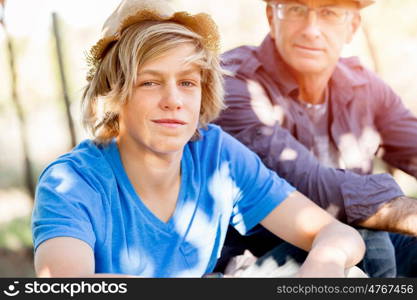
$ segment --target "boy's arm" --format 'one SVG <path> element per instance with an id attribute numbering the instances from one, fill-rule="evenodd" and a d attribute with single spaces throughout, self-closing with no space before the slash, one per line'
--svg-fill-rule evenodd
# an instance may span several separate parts
<path id="1" fill-rule="evenodd" d="M 346 269 L 356 265 L 363 257 L 365 250 L 365 245 L 359 233 L 354 229 L 338 221 L 299 192 L 293 192 L 289 197 L 272 211 L 261 223 L 266 228 L 276 235 L 300 248 L 309 251 L 309 255 L 301 268 L 299 275 L 306 277 L 334 277 L 338 276 L 343 277 Z"/>
<path id="2" fill-rule="evenodd" d="M 34 259 L 35 271 L 38 277 L 105 277 L 133 277 L 128 275 L 118 274 L 95 274 L 95 264 L 93 251 L 89 245 L 83 241 L 75 238 L 67 237 L 57 237 L 48 240 L 40 244 L 36 250 Z"/>

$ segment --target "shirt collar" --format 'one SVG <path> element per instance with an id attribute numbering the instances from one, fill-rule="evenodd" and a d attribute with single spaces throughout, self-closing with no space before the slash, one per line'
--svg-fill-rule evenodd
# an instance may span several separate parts
<path id="1" fill-rule="evenodd" d="M 364 72 L 362 72 L 363 68 L 360 63 L 359 59 L 356 57 L 352 57 L 350 58 L 344 58 L 340 59 L 337 65 L 335 70 L 332 75 L 329 85 L 333 91 L 337 91 L 334 96 L 341 102 L 346 103 L 353 99 L 354 93 L 354 88 L 367 84 L 369 81 Z"/>
<path id="2" fill-rule="evenodd" d="M 260 46 L 257 50 L 257 56 L 261 64 L 264 69 L 273 80 L 281 87 L 281 91 L 285 96 L 289 96 L 293 91 L 298 90 L 298 86 L 295 80 L 290 73 L 280 54 L 276 49 L 274 41 L 268 34 L 265 38 Z"/>

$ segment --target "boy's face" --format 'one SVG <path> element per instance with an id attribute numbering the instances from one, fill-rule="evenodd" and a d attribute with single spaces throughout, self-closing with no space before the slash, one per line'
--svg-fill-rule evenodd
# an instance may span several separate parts
<path id="1" fill-rule="evenodd" d="M 195 52 L 195 47 L 191 44 L 184 44 L 166 52 L 164 55 L 146 62 L 138 71 L 137 81 L 132 96 L 121 109 L 119 122 L 120 128 L 119 143 L 127 143 L 144 152 L 150 152 L 163 155 L 182 151 L 185 144 L 189 141 L 196 131 L 199 119 L 202 95 L 201 78 L 201 68 L 193 63 L 186 63 L 184 60 Z"/>

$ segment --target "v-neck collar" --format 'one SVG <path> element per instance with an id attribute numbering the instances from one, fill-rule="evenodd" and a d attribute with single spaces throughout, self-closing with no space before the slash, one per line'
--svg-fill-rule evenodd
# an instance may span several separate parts
<path id="1" fill-rule="evenodd" d="M 133 205 L 135 205 L 153 225 L 166 232 L 170 233 L 175 230 L 175 221 L 182 212 L 185 200 L 185 192 L 186 188 L 185 186 L 189 175 L 187 170 L 184 156 L 187 155 L 187 147 L 184 147 L 184 152 L 181 161 L 181 178 L 180 187 L 176 204 L 175 209 L 173 213 L 167 222 L 163 221 L 152 212 L 144 203 L 140 197 L 136 192 L 133 185 L 129 179 L 122 162 L 118 146 L 115 139 L 113 139 L 108 146 L 106 151 L 110 162 L 115 171 L 116 179 L 126 191 L 133 201 Z"/>

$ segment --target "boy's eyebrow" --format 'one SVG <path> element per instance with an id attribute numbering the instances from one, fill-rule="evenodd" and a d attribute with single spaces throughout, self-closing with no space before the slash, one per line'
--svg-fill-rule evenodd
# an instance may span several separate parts
<path id="1" fill-rule="evenodd" d="M 141 75 L 148 75 L 161 76 L 162 74 L 163 73 L 155 70 L 149 69 L 146 70 L 138 72 L 138 76 Z"/>
<path id="2" fill-rule="evenodd" d="M 148 75 L 159 76 L 163 76 L 164 74 L 165 73 L 157 70 L 149 69 L 145 69 L 145 70 L 138 72 L 138 76 Z M 176 74 L 180 75 L 189 75 L 193 73 L 197 73 L 200 74 L 200 69 L 197 67 L 194 67 L 184 70 L 181 71 Z"/>
<path id="3" fill-rule="evenodd" d="M 194 73 L 200 74 L 201 70 L 201 69 L 195 66 L 195 67 L 190 68 L 182 71 L 177 74 L 181 75 L 188 75 Z"/>

